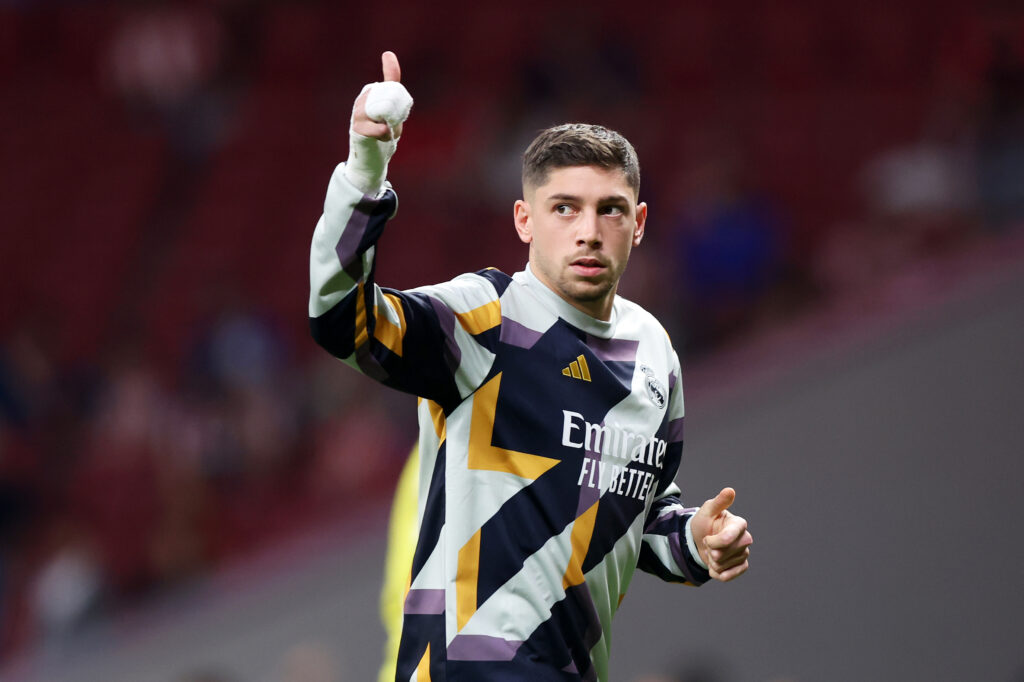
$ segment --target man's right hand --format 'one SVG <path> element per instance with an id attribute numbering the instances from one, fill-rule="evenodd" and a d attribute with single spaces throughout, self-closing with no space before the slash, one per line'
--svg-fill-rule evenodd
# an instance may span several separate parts
<path id="1" fill-rule="evenodd" d="M 354 103 L 351 127 L 352 132 L 368 137 L 384 141 L 392 139 L 392 132 L 386 123 L 370 119 L 366 112 L 366 103 L 369 93 L 369 88 L 365 88 Z M 385 51 L 382 55 L 383 82 L 401 82 L 401 71 L 397 56 L 392 51 Z M 395 138 L 399 137 L 403 131 L 401 122 L 394 129 Z"/>

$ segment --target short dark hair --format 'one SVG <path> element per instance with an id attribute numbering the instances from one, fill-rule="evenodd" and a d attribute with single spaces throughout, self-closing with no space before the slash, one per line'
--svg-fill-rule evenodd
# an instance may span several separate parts
<path id="1" fill-rule="evenodd" d="M 549 172 L 556 168 L 593 165 L 607 170 L 618 169 L 622 171 L 629 186 L 639 195 L 640 173 L 638 157 L 633 147 L 626 138 L 617 132 L 599 125 L 578 123 L 570 123 L 549 128 L 541 132 L 528 147 L 523 156 L 522 180 L 524 188 L 543 186 L 547 181 Z"/>

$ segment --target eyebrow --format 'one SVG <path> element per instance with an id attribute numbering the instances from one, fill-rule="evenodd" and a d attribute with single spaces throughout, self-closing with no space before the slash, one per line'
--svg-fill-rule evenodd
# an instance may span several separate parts
<path id="1" fill-rule="evenodd" d="M 630 203 L 630 199 L 623 195 L 606 195 L 608 196 L 598 197 L 597 204 L 622 203 Z M 580 196 L 568 194 L 560 193 L 549 196 L 545 199 L 548 201 L 572 201 L 577 202 L 581 201 Z"/>

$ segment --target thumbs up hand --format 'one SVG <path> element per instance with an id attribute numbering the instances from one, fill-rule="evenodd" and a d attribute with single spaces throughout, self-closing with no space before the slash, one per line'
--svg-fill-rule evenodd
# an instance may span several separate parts
<path id="1" fill-rule="evenodd" d="M 729 581 L 745 573 L 749 567 L 748 562 L 752 537 L 747 528 L 746 520 L 727 511 L 737 497 L 734 489 L 726 487 L 714 498 L 707 500 L 690 520 L 690 531 L 701 558 L 707 566 L 712 577 L 720 581 Z"/>
<path id="2" fill-rule="evenodd" d="M 345 166 L 345 178 L 365 195 L 376 196 L 383 190 L 389 163 L 396 150 L 398 138 L 402 133 L 403 124 L 410 112 L 413 100 L 400 81 L 401 71 L 397 57 L 393 52 L 387 51 L 381 57 L 384 81 L 366 85 L 355 101 L 350 122 L 349 139 L 349 156 Z"/>
<path id="3" fill-rule="evenodd" d="M 382 63 L 383 81 L 369 84 L 364 87 L 354 104 L 351 126 L 352 132 L 367 137 L 384 141 L 398 138 L 401 134 L 402 124 L 409 115 L 413 102 L 412 98 L 401 82 L 401 69 L 396 54 L 387 50 L 381 56 Z"/>

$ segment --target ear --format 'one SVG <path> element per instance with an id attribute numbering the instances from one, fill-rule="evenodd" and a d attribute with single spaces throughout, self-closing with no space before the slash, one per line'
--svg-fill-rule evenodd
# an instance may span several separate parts
<path id="1" fill-rule="evenodd" d="M 647 207 L 646 203 L 640 203 L 637 205 L 636 216 L 636 226 L 634 230 L 632 244 L 634 247 L 639 246 L 642 240 L 644 233 L 647 214 Z"/>
<path id="2" fill-rule="evenodd" d="M 532 227 L 530 219 L 530 206 L 525 200 L 521 199 L 515 202 L 514 207 L 514 220 L 515 228 L 519 237 L 522 242 L 527 244 L 531 243 L 533 239 L 532 232 Z"/>

